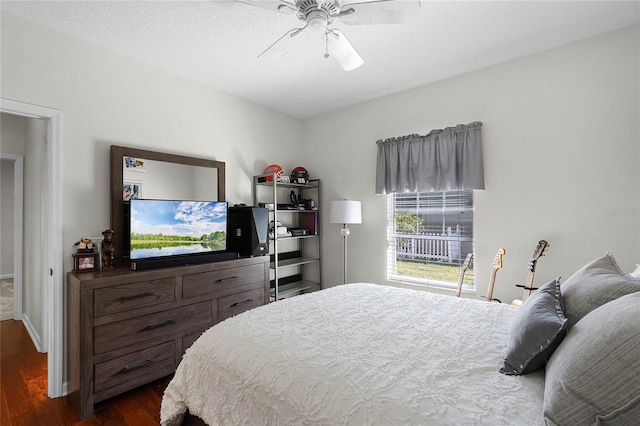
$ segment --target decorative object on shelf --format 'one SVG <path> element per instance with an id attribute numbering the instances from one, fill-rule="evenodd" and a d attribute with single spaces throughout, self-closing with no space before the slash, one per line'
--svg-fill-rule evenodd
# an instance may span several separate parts
<path id="1" fill-rule="evenodd" d="M 102 260 L 102 271 L 112 271 L 114 268 L 114 258 L 115 244 L 113 240 L 113 236 L 114 234 L 113 230 L 106 230 L 101 233 L 104 237 L 101 244 Z"/>
<path id="2" fill-rule="evenodd" d="M 279 222 L 275 223 L 272 219 L 269 224 L 269 239 L 274 240 L 275 236 L 276 233 L 278 237 L 291 237 L 292 235 L 288 230 L 288 228 L 284 226 Z M 275 230 L 275 234 L 274 234 L 274 230 Z"/>
<path id="3" fill-rule="evenodd" d="M 290 175 L 290 180 L 292 183 L 303 184 L 307 184 L 309 180 L 309 174 L 307 170 L 303 167 L 299 166 L 294 168 Z"/>
<path id="4" fill-rule="evenodd" d="M 98 254 L 93 252 L 87 252 L 83 253 L 79 253 L 73 254 L 74 262 L 74 267 L 73 272 L 93 272 L 98 271 Z"/>
<path id="5" fill-rule="evenodd" d="M 94 251 L 94 246 L 90 238 L 82 237 L 79 241 L 74 244 L 74 245 L 76 249 L 77 253 L 93 253 Z"/>
<path id="6" fill-rule="evenodd" d="M 275 180 L 277 181 L 281 181 L 282 177 L 283 168 L 280 165 L 276 164 L 273 164 L 269 165 L 264 169 L 263 174 L 266 175 L 265 180 L 268 182 L 272 182 L 274 178 L 272 174 L 275 174 Z"/>
<path id="7" fill-rule="evenodd" d="M 315 202 L 311 199 L 304 199 L 299 197 L 293 189 L 290 193 L 290 199 L 294 209 L 305 210 L 313 210 L 315 207 Z"/>
<path id="8" fill-rule="evenodd" d="M 310 235 L 310 230 L 305 228 L 302 228 L 297 227 L 293 228 L 288 228 L 288 232 L 292 235 L 290 236 L 303 236 Z"/>
<path id="9" fill-rule="evenodd" d="M 347 237 L 351 234 L 347 224 L 362 224 L 361 209 L 361 201 L 343 200 L 331 201 L 330 212 L 330 223 L 343 224 L 343 226 L 340 233 L 343 238 L 344 251 L 343 270 L 343 283 L 347 284 Z"/>

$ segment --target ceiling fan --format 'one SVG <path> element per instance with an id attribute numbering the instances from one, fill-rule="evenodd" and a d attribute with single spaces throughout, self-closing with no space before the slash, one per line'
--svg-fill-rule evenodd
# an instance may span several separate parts
<path id="1" fill-rule="evenodd" d="M 348 25 L 387 24 L 394 24 L 410 22 L 418 18 L 421 7 L 420 0 L 363 0 L 351 2 L 347 0 L 235 0 L 241 3 L 296 16 L 305 25 L 290 30 L 261 53 L 258 57 L 271 56 L 283 56 L 302 40 L 309 36 L 320 35 L 325 44 L 325 59 L 333 55 L 346 72 L 355 69 L 364 63 L 362 57 L 339 29 L 329 27 L 337 19 Z"/>

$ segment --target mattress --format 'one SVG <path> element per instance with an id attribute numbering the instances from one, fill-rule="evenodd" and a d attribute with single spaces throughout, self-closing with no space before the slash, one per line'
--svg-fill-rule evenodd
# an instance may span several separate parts
<path id="1" fill-rule="evenodd" d="M 524 376 L 507 376 L 497 372 L 502 365 L 509 324 L 517 309 L 508 305 L 366 283 L 338 286 L 272 303 L 228 319 L 210 328 L 188 349 L 164 394 L 161 409 L 161 424 L 178 425 L 187 410 L 211 425 L 474 425 L 543 425 L 544 374 L 540 371 Z"/>

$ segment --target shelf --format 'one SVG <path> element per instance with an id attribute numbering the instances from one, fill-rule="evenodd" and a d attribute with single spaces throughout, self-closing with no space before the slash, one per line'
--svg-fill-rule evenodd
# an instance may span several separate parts
<path id="1" fill-rule="evenodd" d="M 291 240 L 309 238 L 316 238 L 320 235 L 316 234 L 308 234 L 310 235 L 292 236 L 278 236 L 277 240 Z M 269 238 L 269 241 L 273 241 L 273 238 Z"/>
<path id="2" fill-rule="evenodd" d="M 278 261 L 278 268 L 284 267 L 301 265 L 311 263 L 317 262 L 320 260 L 317 258 L 298 257 L 294 258 L 286 259 Z M 275 268 L 275 262 L 270 262 L 270 268 L 273 269 Z"/>
<path id="3" fill-rule="evenodd" d="M 322 281 L 320 252 L 322 254 L 319 203 L 322 197 L 319 179 L 311 179 L 305 184 L 277 181 L 274 174 L 263 174 L 253 177 L 253 204 L 269 208 L 269 220 L 279 222 L 291 232 L 286 235 L 274 235 L 270 231 L 269 243 L 271 300 L 281 299 L 284 295 L 292 296 L 305 290 L 310 291 L 320 290 Z M 312 209 L 297 209 L 297 205 L 315 207 Z M 301 231 L 306 229 L 307 235 L 298 235 Z M 301 203 L 291 203 L 292 199 Z M 290 194 L 295 193 L 296 199 Z"/>
<path id="4" fill-rule="evenodd" d="M 310 289 L 310 288 L 319 287 L 320 283 L 312 281 L 303 280 L 285 284 L 279 286 L 278 296 L 281 297 L 293 293 Z M 271 298 L 275 298 L 275 289 L 271 289 Z"/>
<path id="5" fill-rule="evenodd" d="M 280 181 L 276 182 L 277 187 L 286 188 L 312 189 L 316 189 L 319 188 L 319 180 L 309 180 L 308 184 L 286 183 Z M 260 178 L 268 176 L 267 175 L 261 176 L 257 178 L 256 185 L 263 186 L 271 186 L 275 185 L 273 181 L 260 181 Z"/>

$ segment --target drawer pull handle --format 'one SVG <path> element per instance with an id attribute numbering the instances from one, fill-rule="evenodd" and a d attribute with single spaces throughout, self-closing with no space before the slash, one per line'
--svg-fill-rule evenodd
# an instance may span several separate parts
<path id="1" fill-rule="evenodd" d="M 242 305 L 253 302 L 253 299 L 248 299 L 243 301 L 237 302 L 232 304 L 231 307 L 234 307 Z"/>
<path id="2" fill-rule="evenodd" d="M 147 359 L 141 363 L 131 366 L 125 366 L 122 371 L 125 373 L 144 367 L 148 366 L 154 363 L 156 361 L 153 359 Z"/>
<path id="3" fill-rule="evenodd" d="M 142 293 L 134 295 L 129 296 L 125 296 L 121 297 L 121 300 L 126 301 L 134 299 L 142 298 L 152 296 L 155 294 L 151 292 L 145 292 L 147 293 Z"/>
<path id="4" fill-rule="evenodd" d="M 216 282 L 220 283 L 237 280 L 240 277 L 236 276 L 231 276 L 226 278 L 218 279 Z"/>
<path id="5" fill-rule="evenodd" d="M 162 327 L 174 324 L 176 323 L 176 320 L 168 320 L 161 323 L 150 325 L 146 327 L 147 330 L 151 330 Z"/>

